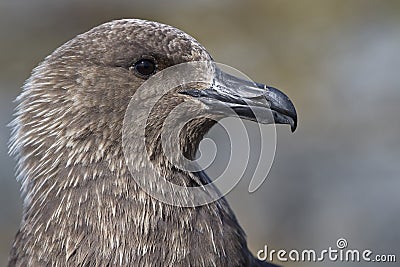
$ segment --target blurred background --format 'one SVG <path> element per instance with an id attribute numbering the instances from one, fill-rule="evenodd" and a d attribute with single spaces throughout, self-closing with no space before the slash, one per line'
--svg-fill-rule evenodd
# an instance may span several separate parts
<path id="1" fill-rule="evenodd" d="M 240 184 L 227 196 L 248 236 L 248 243 L 254 253 L 268 245 L 269 249 L 319 249 L 336 248 L 337 238 L 346 238 L 351 249 L 370 249 L 376 254 L 395 254 L 400 262 L 400 103 L 400 1 L 352 0 L 247 0 L 147 1 L 125 0 L 106 1 L 48 0 L 1 0 L 0 6 L 0 267 L 6 264 L 9 249 L 21 218 L 22 203 L 19 197 L 19 186 L 14 175 L 15 161 L 7 156 L 7 144 L 10 132 L 6 125 L 12 118 L 14 100 L 31 71 L 42 59 L 63 43 L 101 23 L 118 18 L 139 18 L 158 21 L 175 26 L 192 35 L 204 45 L 217 61 L 235 67 L 256 81 L 267 83 L 281 89 L 289 95 L 296 105 L 299 117 L 299 129 L 292 135 L 288 127 L 282 126 L 277 127 L 278 142 L 275 160 L 267 180 L 257 192 L 249 194 L 247 190 L 252 172 L 247 170 Z M 286 262 L 285 266 L 357 266 L 365 263 L 326 262 L 319 263 Z M 217 127 L 208 134 L 224 151 L 230 146 L 223 132 Z M 209 171 L 210 176 L 218 175 L 219 156 Z M 256 124 L 245 122 L 250 131 Z M 386 264 L 370 263 L 368 266 L 382 266 Z M 261 126 L 268 131 L 269 126 Z"/>

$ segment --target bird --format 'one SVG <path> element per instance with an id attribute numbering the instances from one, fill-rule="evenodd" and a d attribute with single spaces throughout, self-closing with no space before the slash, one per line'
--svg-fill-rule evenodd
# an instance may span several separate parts
<path id="1" fill-rule="evenodd" d="M 144 190 L 137 181 L 155 182 L 146 171 L 149 163 L 156 173 L 163 173 L 166 180 L 185 188 L 206 186 L 211 180 L 203 170 L 190 171 L 175 167 L 162 152 L 161 135 L 163 123 L 174 109 L 183 104 L 200 115 L 182 126 L 174 153 L 181 154 L 193 161 L 202 138 L 218 120 L 231 115 L 226 109 L 232 110 L 240 118 L 267 124 L 289 124 L 293 132 L 297 126 L 297 114 L 293 103 L 284 93 L 274 87 L 247 81 L 229 74 L 216 67 L 209 67 L 210 82 L 190 83 L 170 90 L 151 108 L 146 106 L 152 99 L 143 90 L 140 105 L 150 109 L 149 116 L 141 121 L 145 126 L 145 153 L 136 153 L 132 157 L 136 162 L 136 170 L 130 170 L 123 146 L 123 131 L 137 131 L 135 120 L 124 129 L 127 110 L 137 90 L 159 74 L 181 64 L 196 62 L 214 63 L 214 59 L 200 43 L 188 34 L 171 26 L 157 22 L 138 19 L 120 19 L 101 24 L 65 43 L 44 59 L 32 72 L 16 101 L 17 105 L 14 117 L 11 123 L 10 154 L 17 159 L 16 177 L 21 184 L 23 203 L 22 221 L 11 248 L 8 266 L 266 266 L 276 266 L 271 263 L 258 260 L 248 248 L 245 234 L 224 196 L 203 205 L 172 205 L 159 200 Z M 133 149 L 138 146 L 136 138 L 128 142 Z M 264 113 L 272 114 L 272 118 L 262 117 Z M 158 183 L 152 183 L 152 187 L 157 188 Z M 255 113 L 261 113 L 260 120 Z"/>

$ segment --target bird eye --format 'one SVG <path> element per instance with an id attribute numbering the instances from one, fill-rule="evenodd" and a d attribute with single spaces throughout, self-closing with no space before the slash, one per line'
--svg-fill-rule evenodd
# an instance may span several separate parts
<path id="1" fill-rule="evenodd" d="M 132 66 L 135 72 L 142 76 L 146 77 L 146 78 L 155 73 L 156 69 L 156 65 L 154 61 L 150 59 L 142 59 L 138 61 Z"/>

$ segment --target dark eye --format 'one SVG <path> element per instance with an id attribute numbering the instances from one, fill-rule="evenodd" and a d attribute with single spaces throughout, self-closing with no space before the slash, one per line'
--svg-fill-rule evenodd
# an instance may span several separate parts
<path id="1" fill-rule="evenodd" d="M 156 69 L 156 65 L 154 61 L 150 59 L 142 59 L 138 61 L 131 67 L 138 73 L 138 74 L 145 77 L 149 77 L 151 75 L 155 73 Z"/>

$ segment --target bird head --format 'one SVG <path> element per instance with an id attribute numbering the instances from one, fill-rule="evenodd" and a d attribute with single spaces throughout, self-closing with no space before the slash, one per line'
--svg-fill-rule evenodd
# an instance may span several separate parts
<path id="1" fill-rule="evenodd" d="M 293 132 L 297 125 L 297 115 L 293 104 L 287 96 L 276 88 L 242 79 L 221 70 L 204 47 L 189 35 L 173 27 L 155 22 L 133 19 L 126 19 L 106 23 L 76 37 L 59 48 L 49 56 L 35 69 L 25 85 L 23 92 L 20 96 L 17 117 L 13 123 L 14 129 L 11 152 L 23 154 L 32 151 L 46 154 L 41 156 L 41 160 L 51 159 L 50 154 L 63 148 L 67 148 L 60 160 L 64 157 L 67 165 L 88 164 L 102 160 L 114 161 L 115 155 L 122 153 L 121 143 L 124 118 L 130 102 L 139 89 L 155 77 L 161 77 L 165 71 L 179 65 L 196 62 L 204 62 L 201 68 L 197 68 L 197 75 L 204 77 L 198 82 L 190 82 L 169 89 L 151 109 L 148 117 L 136 117 L 146 121 L 146 135 L 150 157 L 160 150 L 159 140 L 165 120 L 172 111 L 183 103 L 189 108 L 180 114 L 190 114 L 196 112 L 203 115 L 187 122 L 182 131 L 182 151 L 188 158 L 192 157 L 202 137 L 217 120 L 235 114 L 241 118 L 267 124 L 289 124 Z M 152 98 L 152 94 L 140 94 L 139 101 L 144 108 Z"/>

